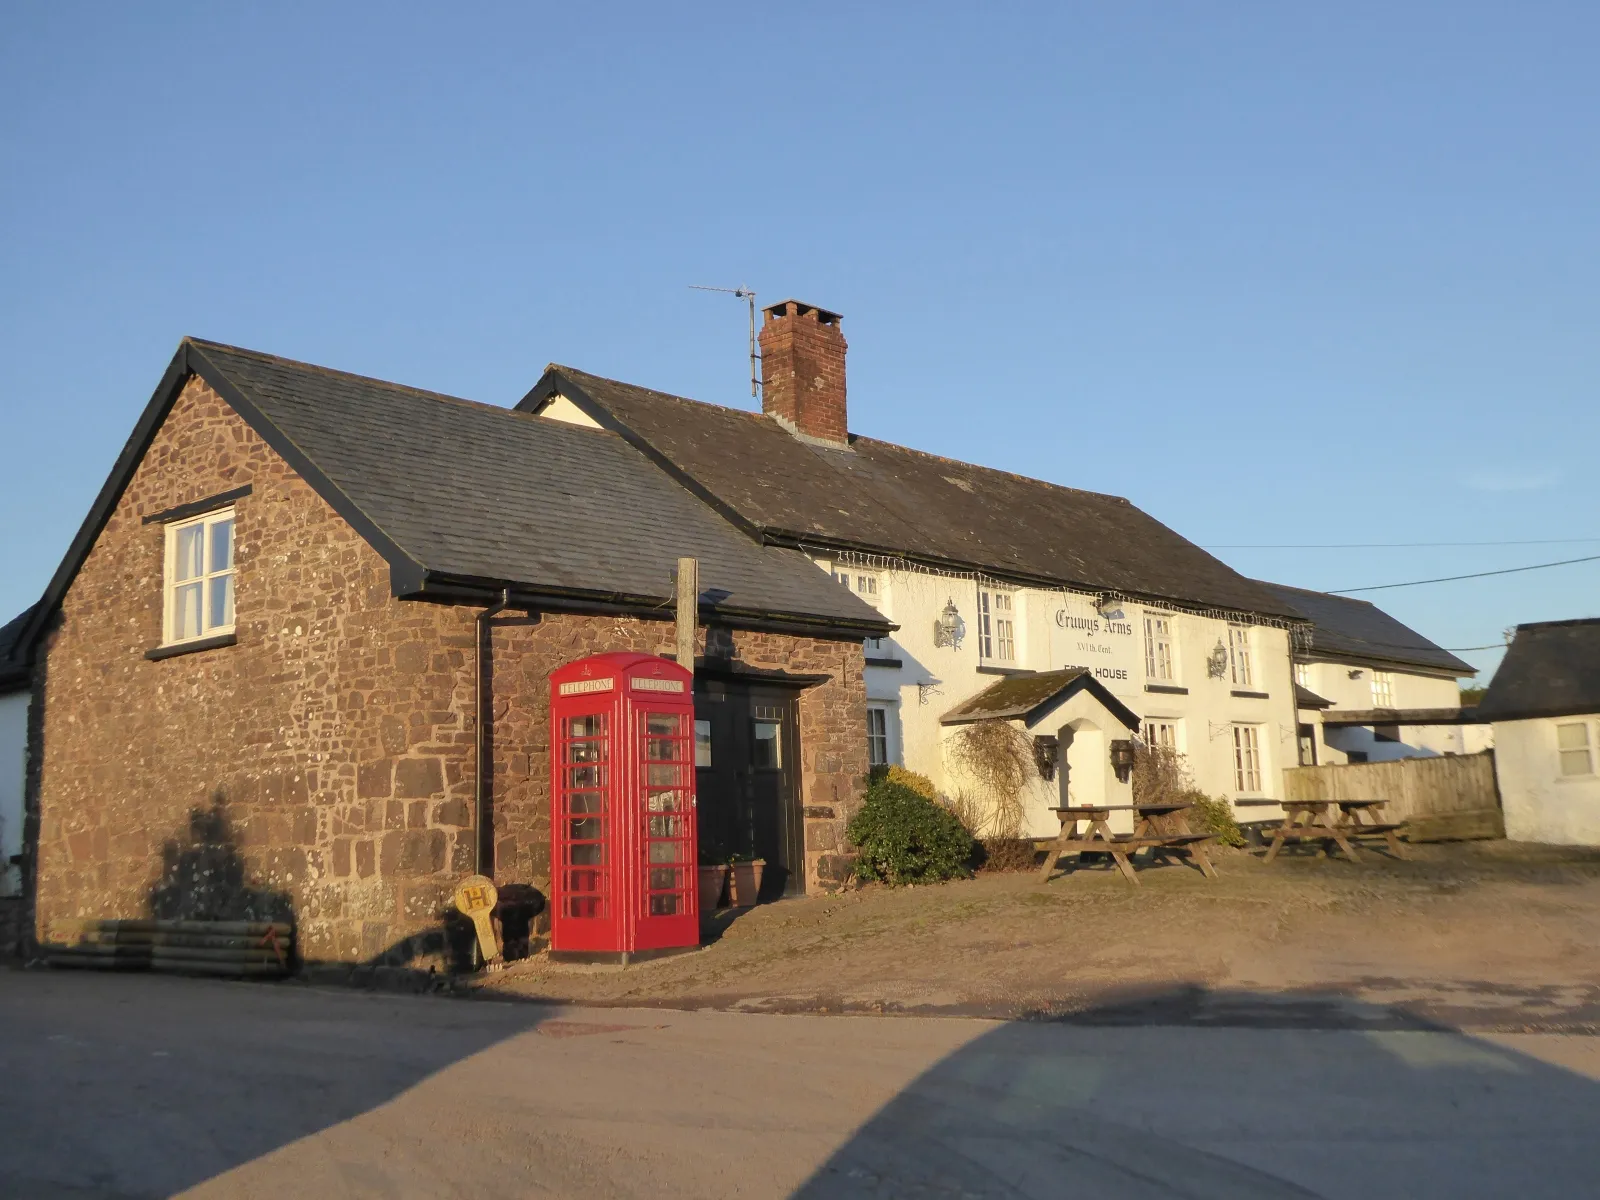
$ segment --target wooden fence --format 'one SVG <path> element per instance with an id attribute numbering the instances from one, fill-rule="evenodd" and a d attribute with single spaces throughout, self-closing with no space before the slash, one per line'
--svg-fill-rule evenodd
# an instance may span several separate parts
<path id="1" fill-rule="evenodd" d="M 1285 798 L 1310 800 L 1379 799 L 1388 800 L 1383 819 L 1408 821 L 1407 838 L 1418 841 L 1505 837 L 1504 824 L 1495 776 L 1493 751 L 1467 755 L 1407 758 L 1385 762 L 1293 768 L 1284 770 Z"/>

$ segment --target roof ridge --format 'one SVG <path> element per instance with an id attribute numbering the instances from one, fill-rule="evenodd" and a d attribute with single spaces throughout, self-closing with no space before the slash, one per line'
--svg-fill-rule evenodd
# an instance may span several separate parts
<path id="1" fill-rule="evenodd" d="M 1530 622 L 1520 623 L 1516 626 L 1516 630 L 1583 626 L 1588 625 L 1600 625 L 1600 617 L 1588 617 L 1586 618 L 1573 618 L 1539 622 Z"/>
<path id="2" fill-rule="evenodd" d="M 310 371 L 330 376 L 389 388 L 434 400 L 526 418 L 531 415 L 509 407 L 439 392 L 389 380 L 233 345 L 185 335 L 183 341 L 194 345 L 203 351 L 209 348 L 246 356 L 277 365 Z"/>
<path id="3" fill-rule="evenodd" d="M 1363 604 L 1373 608 L 1377 607 L 1374 602 L 1363 598 L 1351 597 L 1325 591 L 1288 585 L 1270 581 L 1246 577 L 1263 586 L 1331 599 L 1346 603 Z"/>

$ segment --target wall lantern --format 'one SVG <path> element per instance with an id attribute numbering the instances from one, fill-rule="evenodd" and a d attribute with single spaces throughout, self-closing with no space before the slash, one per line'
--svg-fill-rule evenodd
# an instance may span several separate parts
<path id="1" fill-rule="evenodd" d="M 1227 675 L 1229 662 L 1229 654 L 1227 648 L 1219 638 L 1217 644 L 1206 659 L 1208 677 L 1215 679 L 1221 679 Z"/>
<path id="2" fill-rule="evenodd" d="M 1100 593 L 1096 598 L 1095 605 L 1096 610 L 1101 617 L 1107 620 L 1121 620 L 1124 615 L 1122 605 L 1114 593 Z"/>
<path id="3" fill-rule="evenodd" d="M 935 623 L 934 634 L 934 647 L 944 647 L 959 648 L 965 629 L 965 625 L 951 597 L 947 602 Z"/>
<path id="4" fill-rule="evenodd" d="M 1132 739 L 1115 739 L 1110 742 L 1110 760 L 1119 783 L 1127 783 L 1135 761 L 1135 749 Z"/>
<path id="5" fill-rule="evenodd" d="M 1348 678 L 1354 680 L 1362 677 L 1363 673 L 1362 669 L 1352 669 L 1348 671 Z"/>
<path id="6" fill-rule="evenodd" d="M 1059 749 L 1058 737 L 1051 735 L 1035 735 L 1032 740 L 1034 758 L 1040 777 L 1047 782 L 1054 778 L 1058 761 Z"/>

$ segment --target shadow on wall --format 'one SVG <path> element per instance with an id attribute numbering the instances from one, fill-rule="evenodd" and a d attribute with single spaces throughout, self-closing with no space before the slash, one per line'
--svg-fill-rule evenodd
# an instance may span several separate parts
<path id="1" fill-rule="evenodd" d="M 212 796 L 211 806 L 192 808 L 183 838 L 168 840 L 162 849 L 163 870 L 148 899 L 149 915 L 156 920 L 222 920 L 291 921 L 295 918 L 289 893 L 252 884 L 220 790 Z"/>
<path id="2" fill-rule="evenodd" d="M 868 1121 L 792 1195 L 803 1200 L 893 1196 L 1038 1197 L 1185 1197 L 1223 1200 L 1440 1195 L 1482 1197 L 1589 1194 L 1600 1171 L 1600 1084 L 1578 1074 L 1416 1017 L 1403 1009 L 1346 1000 L 1185 987 L 1108 1004 L 1068 1019 L 1012 1022 L 978 1037 L 921 1075 Z"/>

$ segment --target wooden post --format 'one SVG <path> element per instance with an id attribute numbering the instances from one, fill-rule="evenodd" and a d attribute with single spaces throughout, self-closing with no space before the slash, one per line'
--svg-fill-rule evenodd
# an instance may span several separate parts
<path id="1" fill-rule="evenodd" d="M 699 593 L 698 560 L 694 558 L 678 558 L 677 563 L 676 614 L 676 657 L 679 665 L 693 673 L 695 663 L 695 634 Z"/>

